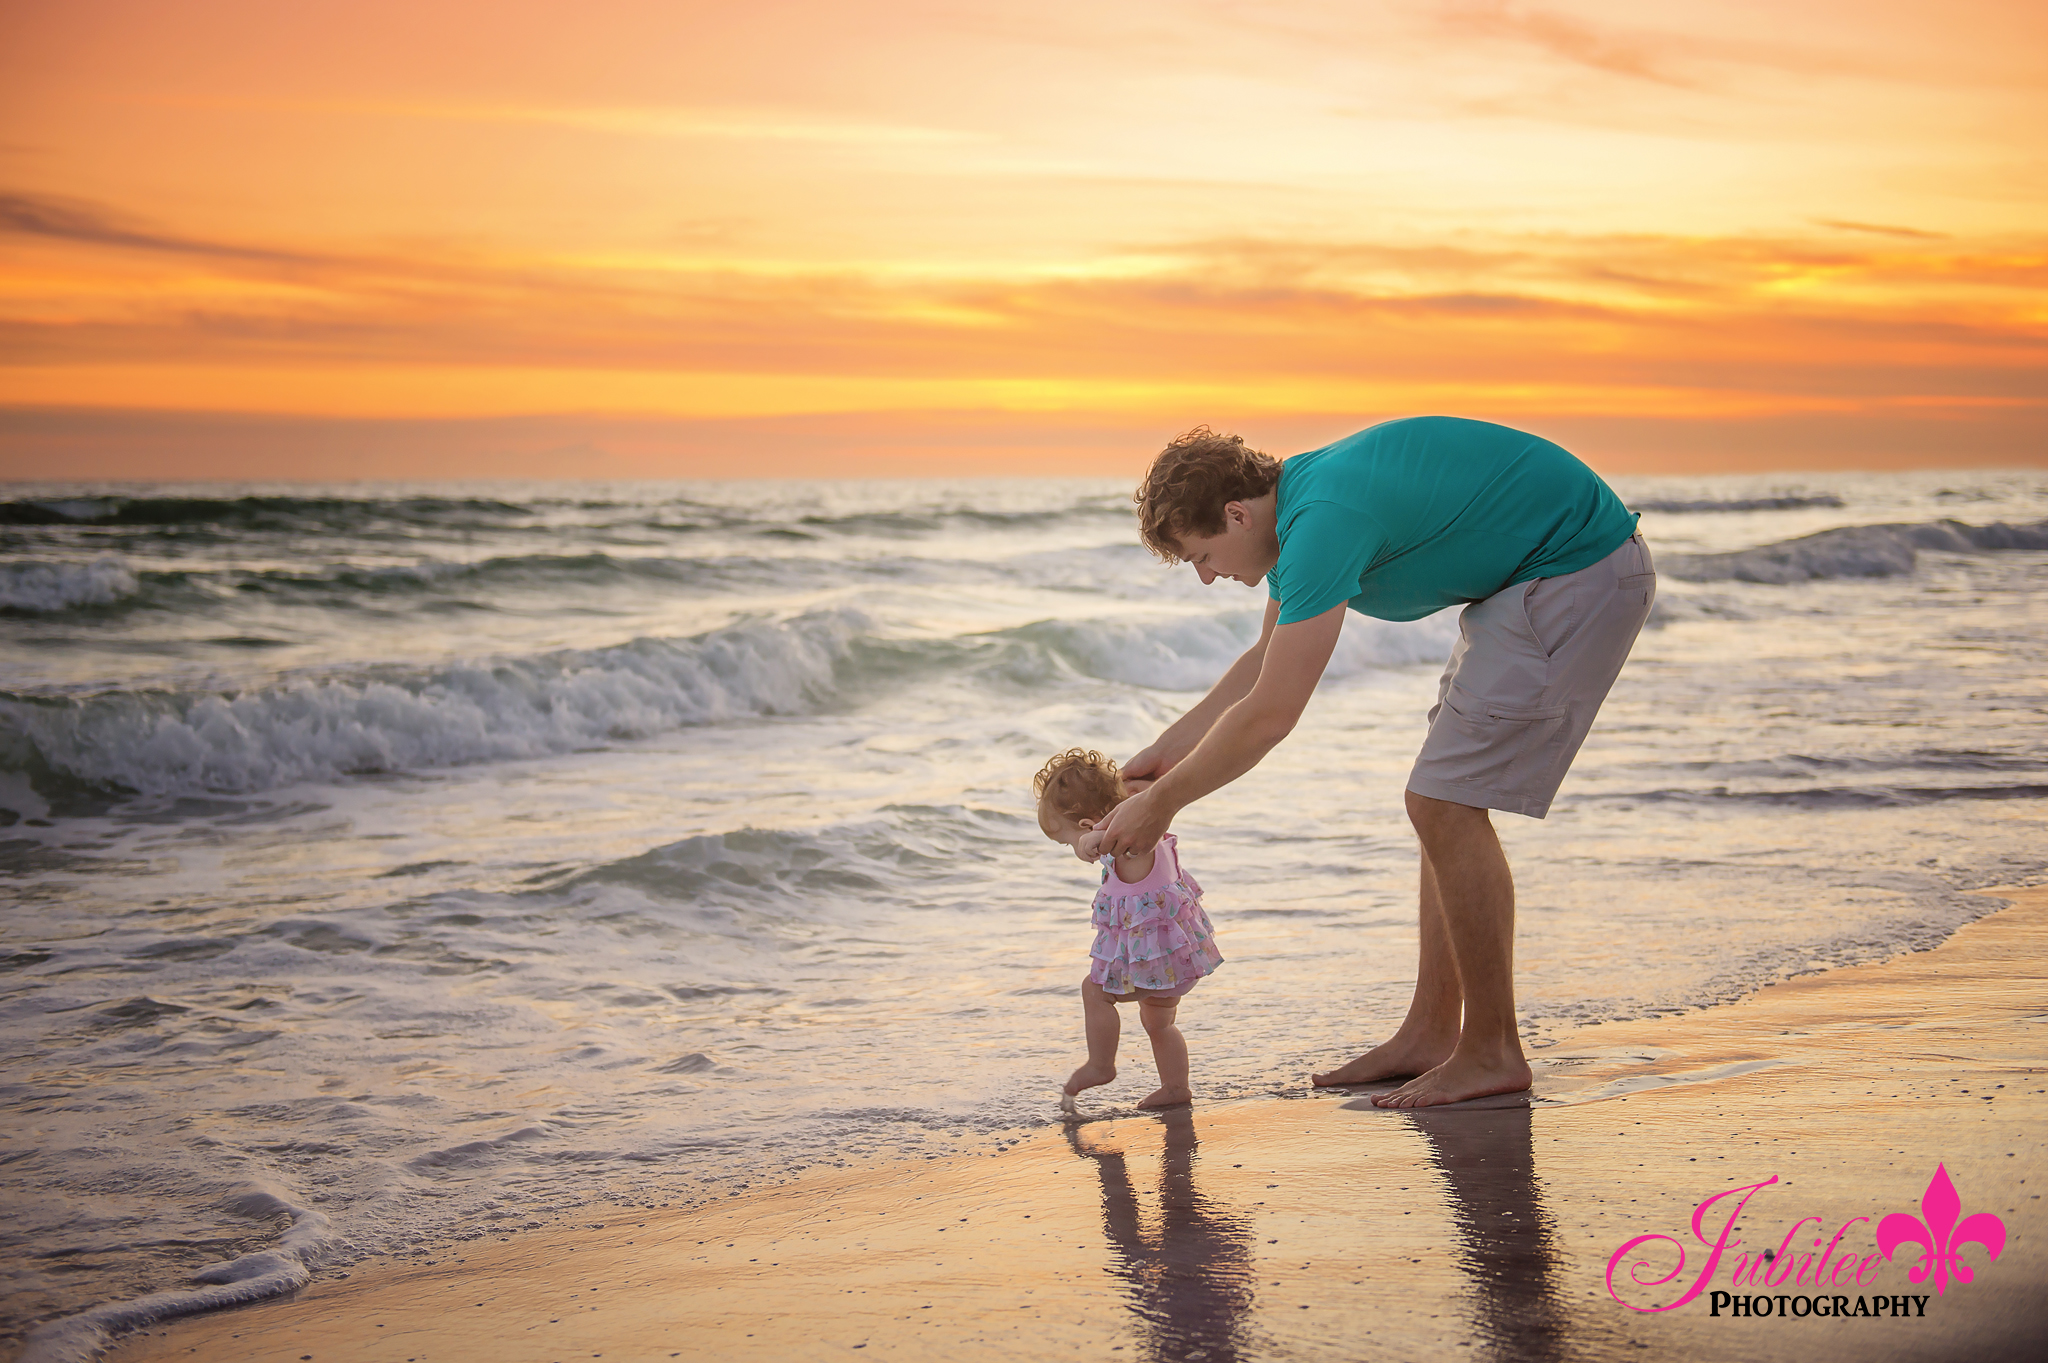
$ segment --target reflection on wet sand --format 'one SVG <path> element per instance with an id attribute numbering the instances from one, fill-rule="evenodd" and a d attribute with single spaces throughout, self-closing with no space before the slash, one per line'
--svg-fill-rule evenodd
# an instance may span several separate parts
<path id="1" fill-rule="evenodd" d="M 1066 1134 L 1076 1153 L 1093 1162 L 1101 1181 L 1103 1222 L 1113 1255 L 1110 1273 L 1126 1281 L 1131 1308 L 1140 1323 L 1146 1358 L 1157 1363 L 1234 1363 L 1247 1348 L 1254 1283 L 1254 1236 L 1251 1218 L 1200 1192 L 1193 1175 L 1198 1141 L 1193 1113 L 1182 1107 L 1159 1115 L 1164 1131 L 1156 1216 L 1149 1228 L 1121 1149 L 1094 1144 L 1086 1127 L 1070 1126 Z"/>
<path id="2" fill-rule="evenodd" d="M 1429 1143 L 1433 1162 L 1445 1177 L 1451 1196 L 1450 1209 L 1458 1234 L 1460 1264 L 1476 1287 L 1473 1329 L 1493 1358 L 1505 1363 L 1547 1363 L 1567 1357 L 1565 1306 L 1558 1240 L 1554 1225 L 1540 1203 L 1534 1169 L 1530 1109 L 1525 1107 L 1493 1110 L 1419 1109 L 1405 1114 Z"/>

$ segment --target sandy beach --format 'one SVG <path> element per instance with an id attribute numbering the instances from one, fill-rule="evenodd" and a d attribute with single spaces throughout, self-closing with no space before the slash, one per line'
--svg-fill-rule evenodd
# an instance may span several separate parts
<path id="1" fill-rule="evenodd" d="M 439 1363 L 445 1360 L 1057 1356 L 1167 1359 L 1378 1358 L 1994 1359 L 2027 1356 L 2048 1331 L 2048 1233 L 2039 1134 L 2048 1103 L 2048 989 L 2039 966 L 2048 943 L 2048 889 L 1994 892 L 2010 906 L 1962 929 L 1933 951 L 1793 979 L 1719 1010 L 1586 1028 L 1544 1054 L 1532 1101 L 1495 1100 L 1401 1116 L 1346 1092 L 1147 1115 L 1114 1112 L 1075 1128 L 1026 1131 L 1001 1155 L 867 1165 L 733 1198 L 717 1210 L 602 1218 L 465 1244 L 430 1263 L 367 1262 L 285 1299 L 169 1324 L 122 1342 L 120 1363 L 194 1358 Z M 1992 1213 L 2007 1237 L 1997 1259 L 1961 1244 L 1943 1291 L 1908 1281 L 1916 1247 L 1885 1261 L 1873 1240 L 1888 1213 L 1917 1216 L 1939 1165 L 1953 1181 L 1964 1214 Z M 1755 1183 L 1718 1259 L 1691 1229 L 1698 1203 Z M 1740 1191 L 1702 1213 L 1707 1240 L 1719 1239 Z M 1611 1258 L 1628 1241 L 1657 1234 L 1684 1244 L 1647 1243 L 1609 1275 Z"/>
<path id="2" fill-rule="evenodd" d="M 112 0 L 0 10 L 0 888 L 0 1363 L 999 1360 L 2048 1360 L 2048 393 L 2048 177 L 2028 176 L 2048 114 L 2048 4 L 1619 6 L 1610 0 L 1009 6 L 982 0 L 579 5 Z M 1377 1045 L 1428 1075 L 1318 1090 Z M 1178 1006 L 1105 1010 L 1101 984 L 1186 995 Z M 1084 800 L 1051 778 L 1078 751 L 1096 776 Z"/>

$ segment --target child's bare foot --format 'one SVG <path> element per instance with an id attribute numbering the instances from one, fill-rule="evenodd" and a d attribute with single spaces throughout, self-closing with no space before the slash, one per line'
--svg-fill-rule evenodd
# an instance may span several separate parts
<path id="1" fill-rule="evenodd" d="M 1161 1086 L 1136 1104 L 1141 1109 L 1151 1109 L 1168 1107 L 1191 1103 L 1193 1098 L 1191 1087 L 1184 1085 Z"/>
<path id="2" fill-rule="evenodd" d="M 1069 1098 L 1086 1089 L 1108 1084 L 1116 1078 L 1116 1071 L 1113 1065 L 1097 1066 L 1093 1064 L 1085 1064 L 1074 1071 L 1062 1090 Z"/>
<path id="3" fill-rule="evenodd" d="M 1446 1037 L 1415 1040 L 1397 1033 L 1395 1037 L 1331 1071 L 1312 1075 L 1313 1086 L 1326 1087 L 1365 1084 L 1393 1078 L 1409 1078 L 1427 1073 L 1449 1059 L 1458 1039 L 1455 1033 Z"/>

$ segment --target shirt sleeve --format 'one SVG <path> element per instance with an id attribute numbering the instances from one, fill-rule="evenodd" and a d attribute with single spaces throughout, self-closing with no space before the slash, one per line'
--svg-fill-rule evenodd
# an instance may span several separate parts
<path id="1" fill-rule="evenodd" d="M 1269 577 L 1270 591 L 1283 605 L 1277 622 L 1283 625 L 1314 618 L 1358 596 L 1361 579 L 1386 543 L 1386 535 L 1374 519 L 1360 510 L 1325 500 L 1305 506 L 1294 516 L 1282 543 L 1279 559 Z"/>

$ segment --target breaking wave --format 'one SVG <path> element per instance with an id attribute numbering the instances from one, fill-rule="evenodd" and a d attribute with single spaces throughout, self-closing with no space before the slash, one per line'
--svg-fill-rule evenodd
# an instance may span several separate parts
<path id="1" fill-rule="evenodd" d="M 755 620 L 685 639 L 642 638 L 617 646 L 466 663 L 429 670 L 373 669 L 351 675 L 297 678 L 242 691 L 113 690 L 87 696 L 0 694 L 0 774 L 22 773 L 47 797 L 65 786 L 153 795 L 256 792 L 300 782 L 544 757 L 646 738 L 694 725 L 812 713 L 858 700 L 911 676 L 968 668 L 989 688 L 1035 686 L 1062 674 L 1169 691 L 1203 690 L 1257 637 L 1258 613 L 1049 621 L 984 634 L 922 639 L 893 637 L 857 610 L 814 611 L 785 621 Z M 1442 660 L 1455 636 L 1455 619 L 1447 613 L 1412 625 L 1355 619 L 1341 638 L 1327 675 L 1338 679 L 1381 668 Z"/>
<path id="2" fill-rule="evenodd" d="M 1131 519 L 1132 513 L 1127 499 L 1095 497 L 1068 506 L 1022 511 L 998 511 L 968 507 L 934 506 L 929 508 L 833 515 L 813 514 L 799 517 L 780 528 L 783 533 L 832 533 L 897 538 L 924 537 L 943 530 L 996 531 L 1044 529 L 1070 521 L 1077 515 Z"/>
<path id="3" fill-rule="evenodd" d="M 452 597 L 481 608 L 493 608 L 500 594 L 526 599 L 537 593 L 635 588 L 668 593 L 771 588 L 801 589 L 816 582 L 817 568 L 801 559 L 743 555 L 684 557 L 593 553 L 508 555 L 467 562 L 434 560 L 405 564 L 252 569 L 135 571 L 113 555 L 85 563 L 24 561 L 0 565 L 0 614 L 47 615 L 109 607 L 199 615 L 219 613 L 264 602 L 321 610 L 384 612 L 400 601 Z M 899 581 L 915 575 L 924 561 L 871 557 L 834 567 L 843 576 Z M 947 565 L 957 577 L 976 574 L 976 565 Z"/>
<path id="4" fill-rule="evenodd" d="M 144 793 L 249 792 L 301 781 L 551 755 L 723 719 L 811 711 L 834 695 L 836 675 L 867 622 L 852 612 L 820 612 L 783 623 L 751 622 L 686 640 L 641 639 L 611 648 L 567 651 L 407 673 L 395 669 L 349 677 L 298 680 L 238 693 L 122 690 L 85 697 L 0 695 L 0 769 L 52 775 L 87 786 Z"/>
<path id="5" fill-rule="evenodd" d="M 86 607 L 105 606 L 134 596 L 139 590 L 137 578 L 119 557 L 109 556 L 86 562 L 19 561 L 0 563 L 0 612 L 23 614 L 44 614 Z"/>
<path id="6" fill-rule="evenodd" d="M 1212 615 L 1043 621 L 1013 632 L 1017 637 L 1046 649 L 1075 670 L 1098 679 L 1172 691 L 1206 690 L 1257 637 L 1263 611 L 1241 611 Z M 1457 637 L 1456 612 L 1445 611 L 1419 622 L 1394 623 L 1351 614 L 1323 676 L 1342 679 L 1378 669 L 1444 661 Z"/>
<path id="7" fill-rule="evenodd" d="M 1668 514 L 1729 513 L 1844 507 L 1845 503 L 1839 497 L 1829 494 L 1803 496 L 1781 496 L 1717 500 L 1713 499 L 1685 500 L 1656 499 L 1630 502 L 1630 510 Z"/>
<path id="8" fill-rule="evenodd" d="M 275 569 L 239 574 L 213 584 L 188 575 L 162 575 L 166 581 L 175 576 L 179 585 L 267 596 L 314 595 L 330 606 L 379 601 L 390 596 L 433 591 L 486 593 L 496 590 L 548 590 L 563 587 L 599 588 L 639 584 L 657 587 L 702 589 L 773 582 L 801 583 L 807 567 L 784 560 L 741 556 L 687 558 L 616 555 L 595 551 L 583 554 L 508 555 L 471 562 L 430 561 L 421 563 L 299 572 Z"/>
<path id="9" fill-rule="evenodd" d="M 1659 557 L 1659 571 L 1686 581 L 1740 581 L 1780 585 L 1822 579 L 1893 577 L 1913 572 L 1921 551 L 1964 553 L 2048 549 L 2048 520 L 2019 526 L 2000 523 L 1977 526 L 1947 520 L 1921 524 L 1892 524 L 1839 528 L 1749 549 L 1715 554 L 1667 554 Z"/>
<path id="10" fill-rule="evenodd" d="M 440 526 L 483 518 L 499 522 L 535 514 L 530 506 L 484 498 L 443 498 L 433 497 L 362 499 L 326 497 L 250 496 L 235 498 L 188 497 L 103 496 L 0 501 L 0 525 L 33 526 L 85 525 L 115 527 L 209 527 L 240 530 L 345 531 L 379 521 L 415 526 Z"/>
<path id="11" fill-rule="evenodd" d="M 746 529 L 771 536 L 808 538 L 835 535 L 919 537 L 941 530 L 1027 530 L 1054 525 L 1078 515 L 1131 518 L 1130 504 L 1124 496 L 1082 496 L 1060 506 L 1007 510 L 940 498 L 921 506 L 833 514 L 821 511 L 777 517 L 772 509 L 715 505 L 680 496 L 643 502 L 538 497 L 515 501 L 484 497 L 384 497 L 254 495 L 235 497 L 101 495 L 0 500 L 0 526 L 43 527 L 83 526 L 133 529 L 350 534 L 376 529 L 446 531 L 548 528 L 549 519 L 563 512 L 589 522 L 591 513 L 619 512 L 619 517 L 595 516 L 595 523 L 628 524 L 663 530 Z"/>
<path id="12" fill-rule="evenodd" d="M 1739 791 L 1721 787 L 1689 790 L 1667 789 L 1599 797 L 1614 800 L 1702 805 L 1734 803 L 1795 807 L 1801 809 L 1854 809 L 1903 808 L 1950 801 L 2034 800 L 2048 798 L 2048 783 L 2019 783 L 1996 785 L 1925 786 L 1884 785 L 1813 787 L 1804 789 Z"/>
<path id="13" fill-rule="evenodd" d="M 802 830 L 749 828 L 688 838 L 585 870 L 530 892 L 554 903 L 588 889 L 626 888 L 655 900 L 697 905 L 721 903 L 813 912 L 820 905 L 867 898 L 900 898 L 907 883 L 929 884 L 950 879 L 975 880 L 992 857 L 991 841 L 1036 841 L 1042 835 L 1028 819 L 1016 813 L 954 806 L 891 806 L 882 807 L 873 820 Z"/>

